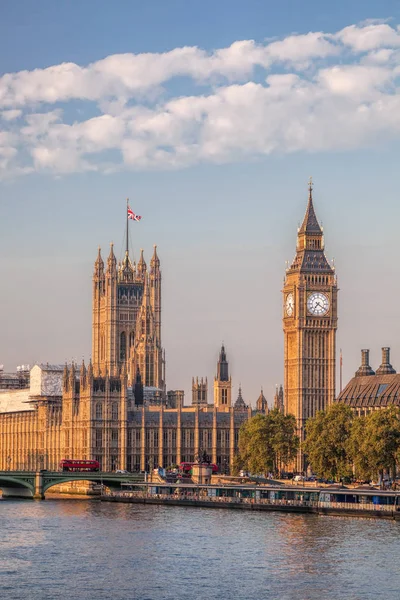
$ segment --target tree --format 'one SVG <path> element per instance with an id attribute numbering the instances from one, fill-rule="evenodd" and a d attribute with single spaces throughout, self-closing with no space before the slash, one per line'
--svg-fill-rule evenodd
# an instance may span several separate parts
<path id="1" fill-rule="evenodd" d="M 274 471 L 281 473 L 283 467 L 287 467 L 295 458 L 300 444 L 299 438 L 296 434 L 296 420 L 294 415 L 289 414 L 285 415 L 278 409 L 273 409 L 268 415 L 272 421 L 273 427 L 273 441 L 272 443 L 275 454 L 275 466 Z"/>
<path id="2" fill-rule="evenodd" d="M 365 460 L 366 469 L 374 477 L 378 475 L 382 478 L 384 471 L 390 474 L 394 480 L 396 476 L 396 465 L 399 459 L 400 447 L 400 408 L 395 406 L 391 406 L 388 408 L 371 412 L 365 419 L 365 423 L 359 449 Z"/>
<path id="3" fill-rule="evenodd" d="M 365 439 L 365 431 L 367 419 L 365 416 L 355 416 L 353 420 L 349 442 L 349 454 L 353 463 L 353 473 L 357 479 L 371 479 L 371 470 L 366 450 Z"/>
<path id="4" fill-rule="evenodd" d="M 340 403 L 335 403 L 326 410 L 318 412 L 315 417 L 308 419 L 306 426 L 306 438 L 303 446 L 312 470 L 321 477 L 334 480 L 346 478 L 352 475 L 352 457 L 350 453 L 350 437 L 354 417 L 353 412 L 348 406 Z"/>
<path id="5" fill-rule="evenodd" d="M 259 414 L 252 418 L 242 425 L 239 434 L 239 454 L 236 460 L 236 464 L 253 473 L 260 473 L 275 472 L 295 458 L 299 444 L 299 440 L 295 433 L 296 429 L 295 418 L 291 415 L 284 415 L 278 410 L 272 410 L 266 415 Z"/>

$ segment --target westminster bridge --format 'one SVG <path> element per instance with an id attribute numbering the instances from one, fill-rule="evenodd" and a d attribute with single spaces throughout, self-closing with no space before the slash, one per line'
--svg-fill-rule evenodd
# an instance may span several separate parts
<path id="1" fill-rule="evenodd" d="M 25 498 L 44 499 L 46 491 L 55 485 L 70 482 L 87 481 L 103 485 L 113 491 L 119 490 L 122 482 L 138 483 L 144 480 L 144 475 L 139 473 L 133 474 L 128 473 L 124 474 L 112 472 L 54 472 L 42 470 L 40 471 L 0 471 L 0 489 L 4 498 Z"/>

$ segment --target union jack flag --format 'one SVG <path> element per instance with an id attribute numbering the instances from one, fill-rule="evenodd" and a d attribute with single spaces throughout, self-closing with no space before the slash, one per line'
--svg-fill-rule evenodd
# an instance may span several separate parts
<path id="1" fill-rule="evenodd" d="M 130 219 L 136 221 L 140 221 L 142 217 L 134 213 L 130 207 L 128 205 L 127 212 L 128 219 Z"/>

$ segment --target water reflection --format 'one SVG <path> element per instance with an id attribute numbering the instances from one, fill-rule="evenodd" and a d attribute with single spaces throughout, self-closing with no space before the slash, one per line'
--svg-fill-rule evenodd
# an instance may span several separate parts
<path id="1" fill-rule="evenodd" d="M 86 599 L 128 600 L 197 600 L 213 598 L 244 600 L 271 598 L 282 600 L 360 599 L 376 598 L 397 599 L 400 582 L 398 571 L 400 524 L 388 521 L 264 513 L 239 512 L 221 509 L 206 509 L 102 503 L 97 500 L 69 499 L 50 498 L 44 502 L 24 502 L 4 501 L 0 503 L 0 526 L 2 533 L 0 543 L 2 598 L 42 600 L 65 597 Z"/>

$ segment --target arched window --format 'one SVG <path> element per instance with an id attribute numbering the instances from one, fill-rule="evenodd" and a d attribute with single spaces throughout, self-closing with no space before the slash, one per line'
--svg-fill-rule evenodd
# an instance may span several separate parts
<path id="1" fill-rule="evenodd" d="M 117 403 L 113 403 L 112 406 L 112 420 L 118 420 L 118 405 Z"/>
<path id="2" fill-rule="evenodd" d="M 120 335 L 120 360 L 125 360 L 126 358 L 126 333 L 124 332 L 123 331 Z"/>
<path id="3" fill-rule="evenodd" d="M 102 418 L 102 407 L 101 403 L 97 403 L 96 406 L 96 418 L 97 420 L 101 420 Z"/>

